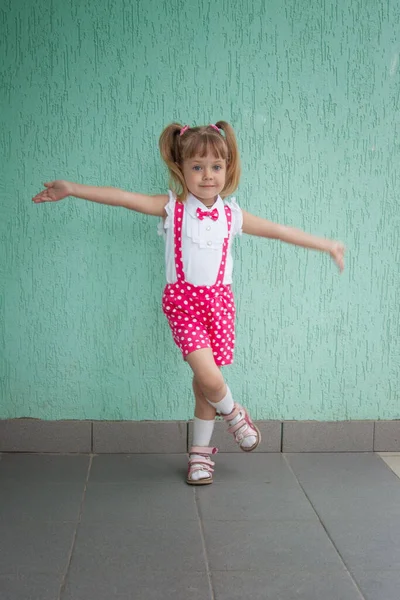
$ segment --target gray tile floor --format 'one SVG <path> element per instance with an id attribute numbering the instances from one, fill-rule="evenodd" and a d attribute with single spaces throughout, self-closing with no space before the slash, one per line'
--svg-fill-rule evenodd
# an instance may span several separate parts
<path id="1" fill-rule="evenodd" d="M 0 600 L 243 600 L 400 600 L 400 479 L 379 455 L 372 453 L 332 454 L 217 454 L 214 485 L 198 488 L 185 485 L 186 460 L 184 455 L 62 455 L 0 454 Z"/>

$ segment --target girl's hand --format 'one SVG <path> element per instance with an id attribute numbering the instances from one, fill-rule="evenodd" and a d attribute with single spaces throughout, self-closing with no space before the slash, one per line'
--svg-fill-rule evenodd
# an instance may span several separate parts
<path id="1" fill-rule="evenodd" d="M 329 252 L 332 258 L 338 266 L 341 272 L 343 271 L 344 267 L 344 261 L 345 245 L 340 242 L 334 242 L 336 241 L 332 242 L 330 248 L 329 247 Z"/>
<path id="2" fill-rule="evenodd" d="M 72 183 L 62 180 L 56 180 L 54 181 L 43 184 L 48 188 L 44 190 L 32 198 L 33 203 L 50 202 L 58 201 L 72 194 Z"/>

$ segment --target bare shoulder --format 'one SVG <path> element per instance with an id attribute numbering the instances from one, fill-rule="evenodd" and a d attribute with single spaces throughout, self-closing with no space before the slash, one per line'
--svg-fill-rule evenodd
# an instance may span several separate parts
<path id="1" fill-rule="evenodd" d="M 166 213 L 165 208 L 169 200 L 169 198 L 168 194 L 159 194 L 161 195 L 156 195 L 152 196 L 153 199 L 157 207 L 158 213 L 156 216 L 166 217 Z"/>

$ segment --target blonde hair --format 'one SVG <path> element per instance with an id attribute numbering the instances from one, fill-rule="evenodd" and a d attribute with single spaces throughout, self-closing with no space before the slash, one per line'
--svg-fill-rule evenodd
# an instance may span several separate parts
<path id="1" fill-rule="evenodd" d="M 183 176 L 182 165 L 184 160 L 192 158 L 197 155 L 203 157 L 210 151 L 218 158 L 226 160 L 227 169 L 225 185 L 220 195 L 224 198 L 233 193 L 238 187 L 241 171 L 239 154 L 235 135 L 232 127 L 226 121 L 219 121 L 214 125 L 225 134 L 218 131 L 211 125 L 188 128 L 180 135 L 183 126 L 177 123 L 170 124 L 163 131 L 159 140 L 160 153 L 169 171 L 170 177 L 169 186 L 177 195 L 179 200 L 185 201 L 189 193 Z"/>

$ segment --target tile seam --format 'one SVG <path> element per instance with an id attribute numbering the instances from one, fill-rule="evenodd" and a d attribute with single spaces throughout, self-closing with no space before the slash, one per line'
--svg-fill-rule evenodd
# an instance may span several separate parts
<path id="1" fill-rule="evenodd" d="M 203 524 L 201 517 L 201 513 L 196 492 L 196 488 L 197 487 L 193 486 L 193 490 L 196 512 L 198 520 L 201 540 L 204 558 L 206 569 L 206 573 L 209 587 L 210 595 L 210 600 L 215 600 L 215 596 L 212 584 L 211 570 L 210 568 L 205 541 L 204 531 Z"/>
<path id="2" fill-rule="evenodd" d="M 348 574 L 352 581 L 360 596 L 360 600 L 366 600 L 366 598 L 362 592 L 356 580 L 350 570 L 336 545 L 330 535 L 325 525 L 321 519 L 315 507 L 300 481 L 293 469 L 285 453 L 283 453 L 283 457 L 290 471 L 295 478 L 306 498 L 313 510 L 319 522 L 326 534 L 336 552 L 339 557 L 342 564 L 345 570 Z"/>
<path id="3" fill-rule="evenodd" d="M 58 596 L 57 600 L 62 600 L 66 586 L 67 579 L 70 568 L 71 563 L 76 541 L 77 534 L 81 521 L 86 495 L 87 487 L 91 470 L 92 462 L 93 458 L 93 454 L 90 454 L 89 463 L 85 481 L 80 506 L 79 513 L 76 525 L 74 532 L 70 550 L 68 555 L 67 562 L 64 573 L 63 573 Z"/>

